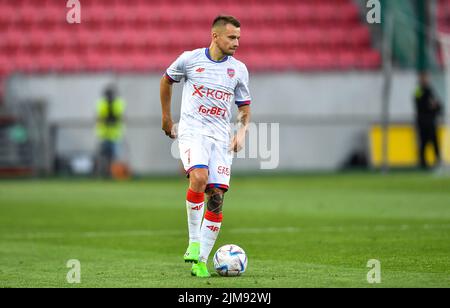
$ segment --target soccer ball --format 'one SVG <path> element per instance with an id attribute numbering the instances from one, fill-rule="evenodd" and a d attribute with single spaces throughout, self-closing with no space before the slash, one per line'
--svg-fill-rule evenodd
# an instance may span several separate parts
<path id="1" fill-rule="evenodd" d="M 218 249 L 214 256 L 214 265 L 215 269 L 219 275 L 228 277 L 233 276 L 239 276 L 246 271 L 248 260 L 245 251 L 237 245 L 228 244 L 223 246 Z"/>

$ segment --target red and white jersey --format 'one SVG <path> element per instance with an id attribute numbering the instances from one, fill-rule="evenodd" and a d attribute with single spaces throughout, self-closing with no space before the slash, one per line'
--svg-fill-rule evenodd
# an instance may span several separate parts
<path id="1" fill-rule="evenodd" d="M 178 128 L 178 135 L 203 135 L 212 137 L 216 140 L 230 142 L 232 108 L 233 103 L 239 106 L 249 105 L 251 101 L 249 90 L 249 76 L 246 65 L 229 55 L 220 61 L 215 61 L 210 58 L 208 47 L 185 52 L 166 70 L 166 77 L 172 82 L 179 82 L 185 78 L 182 99 L 181 116 Z"/>

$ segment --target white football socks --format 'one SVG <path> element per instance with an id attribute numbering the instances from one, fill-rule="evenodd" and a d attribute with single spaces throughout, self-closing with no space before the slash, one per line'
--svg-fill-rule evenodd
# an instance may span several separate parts
<path id="1" fill-rule="evenodd" d="M 218 214 L 208 211 L 207 211 L 201 227 L 200 247 L 200 251 L 199 262 L 207 262 L 210 254 L 213 248 L 219 233 L 221 227 L 222 221 L 222 214 Z"/>
<path id="2" fill-rule="evenodd" d="M 186 204 L 188 221 L 189 239 L 189 243 L 195 242 L 200 243 L 201 233 L 201 225 L 204 212 L 204 193 L 198 193 L 188 189 Z"/>

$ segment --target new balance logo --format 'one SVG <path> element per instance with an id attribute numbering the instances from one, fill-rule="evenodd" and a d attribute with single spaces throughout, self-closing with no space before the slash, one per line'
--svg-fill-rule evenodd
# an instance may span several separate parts
<path id="1" fill-rule="evenodd" d="M 196 72 L 201 73 L 206 70 L 204 69 L 206 68 L 199 67 L 201 68 L 196 69 Z"/>
<path id="2" fill-rule="evenodd" d="M 211 225 L 212 226 L 207 226 L 207 228 L 211 230 L 213 232 L 217 232 L 221 229 L 219 227 Z"/>
<path id="3" fill-rule="evenodd" d="M 204 205 L 203 203 L 194 207 L 191 207 L 192 210 L 198 210 L 198 211 L 202 209 Z"/>

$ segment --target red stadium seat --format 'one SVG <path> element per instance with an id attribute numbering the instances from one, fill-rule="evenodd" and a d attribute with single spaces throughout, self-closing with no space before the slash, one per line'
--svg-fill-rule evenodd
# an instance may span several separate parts
<path id="1" fill-rule="evenodd" d="M 0 79 L 2 79 L 6 76 L 13 71 L 14 67 L 14 63 L 10 60 L 12 59 L 3 54 L 0 54 Z"/>
<path id="2" fill-rule="evenodd" d="M 139 72 L 146 72 L 151 70 L 152 68 L 152 64 L 151 55 L 149 54 L 139 53 L 135 55 L 130 59 L 133 70 Z"/>
<path id="3" fill-rule="evenodd" d="M 274 51 L 268 54 L 267 53 L 266 59 L 268 67 L 270 70 L 279 71 L 288 69 L 291 65 L 291 61 L 289 57 L 288 56 L 287 58 L 285 53 L 280 51 Z"/>
<path id="4" fill-rule="evenodd" d="M 0 48 L 4 48 L 8 49 L 10 48 L 16 50 L 25 46 L 27 42 L 26 43 L 26 38 L 23 32 L 13 29 L 11 29 L 4 33 L 2 38 L 0 41 Z"/>
<path id="5" fill-rule="evenodd" d="M 246 64 L 249 69 L 253 71 L 257 71 L 266 70 L 270 69 L 270 66 L 268 62 L 267 56 L 261 53 L 256 53 L 251 55 L 247 60 Z"/>
<path id="6" fill-rule="evenodd" d="M 109 64 L 110 54 L 106 53 L 101 53 L 91 52 L 86 55 L 86 56 L 82 58 L 82 60 L 84 64 L 83 66 L 85 70 L 94 72 L 96 71 L 107 70 L 111 68 Z"/>
<path id="7" fill-rule="evenodd" d="M 323 26 L 324 25 L 336 25 L 336 20 L 338 14 L 339 16 L 339 11 L 338 6 L 334 5 L 333 6 L 333 2 L 326 2 L 315 6 L 314 13 L 314 14 L 317 18 L 318 22 Z"/>
<path id="8" fill-rule="evenodd" d="M 188 2 L 183 0 L 129 0 L 125 3 L 119 0 L 87 0 L 82 2 L 81 24 L 69 25 L 66 20 L 67 8 L 58 0 L 40 0 L 38 15 L 35 0 L 0 0 L 0 54 L 12 57 L 11 66 L 0 61 L 0 73 L 17 68 L 27 71 L 47 70 L 79 71 L 85 69 L 92 71 L 107 70 L 127 71 L 132 70 L 140 72 L 164 70 L 182 51 L 209 46 L 211 20 L 219 14 L 233 14 L 241 20 L 242 36 L 237 57 L 246 61 L 252 70 L 294 70 L 377 69 L 381 62 L 379 53 L 371 47 L 371 34 L 367 25 L 360 21 L 358 6 L 350 0 L 337 0 L 325 2 L 316 0 L 286 0 L 282 2 L 275 0 L 227 0 L 219 3 L 206 0 L 196 0 Z M 440 29 L 450 29 L 449 2 L 439 1 L 438 19 Z M 34 64 L 30 59 L 32 54 L 35 58 Z"/>
<path id="9" fill-rule="evenodd" d="M 40 55 L 34 58 L 35 66 L 36 71 L 45 72 L 49 70 L 52 71 L 60 70 L 62 67 L 62 58 L 60 57 L 55 57 L 54 55 L 47 53 L 41 53 Z"/>
<path id="10" fill-rule="evenodd" d="M 376 69 L 381 67 L 381 57 L 380 53 L 376 51 L 369 50 L 367 51 L 361 55 L 361 61 L 359 67 L 365 69 Z"/>
<path id="11" fill-rule="evenodd" d="M 365 48 L 370 46 L 370 33 L 368 28 L 364 26 L 359 26 L 361 27 L 357 27 L 351 31 L 351 33 L 350 37 L 352 38 L 351 43 L 351 45 L 355 48 Z"/>
<path id="12" fill-rule="evenodd" d="M 343 24 L 357 24 L 359 21 L 359 12 L 357 6 L 349 2 L 348 2 L 340 9 L 339 14 L 336 14 L 336 18 L 337 17 L 339 22 Z"/>
<path id="13" fill-rule="evenodd" d="M 15 24 L 14 23 L 17 18 L 17 13 L 14 7 L 10 5 L 1 4 L 0 9 L 0 25 L 4 28 L 5 28 L 9 25 Z"/>
<path id="14" fill-rule="evenodd" d="M 294 54 L 293 61 L 293 65 L 296 69 L 301 70 L 310 70 L 315 67 L 316 67 L 316 65 L 313 58 L 312 57 L 312 53 L 306 52 L 302 51 L 304 52 L 298 52 Z"/>
<path id="15" fill-rule="evenodd" d="M 333 50 L 338 50 L 347 48 L 351 48 L 350 47 L 346 42 L 347 42 L 348 33 L 348 29 L 342 28 L 331 28 L 331 29 L 325 32 L 324 30 L 324 35 L 326 36 L 329 47 L 335 49 Z"/>
<path id="16" fill-rule="evenodd" d="M 313 59 L 315 61 L 315 65 L 317 69 L 324 70 L 333 70 L 339 67 L 338 63 L 338 59 L 337 54 L 331 51 L 326 51 L 324 50 L 314 54 Z"/>
<path id="17" fill-rule="evenodd" d="M 338 64 L 340 68 L 340 69 L 345 70 L 353 69 L 357 67 L 359 59 L 358 55 L 353 51 L 351 50 L 347 50 L 349 51 L 343 51 L 337 54 Z"/>
<path id="18" fill-rule="evenodd" d="M 297 21 L 295 21 L 299 24 L 305 25 L 309 25 L 311 26 L 313 22 L 316 18 L 312 6 L 306 3 L 299 3 L 294 9 Z"/>
<path id="19" fill-rule="evenodd" d="M 36 58 L 28 54 L 18 54 L 15 59 L 14 64 L 14 70 L 15 70 L 26 73 L 35 71 L 37 67 Z"/>

